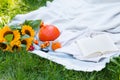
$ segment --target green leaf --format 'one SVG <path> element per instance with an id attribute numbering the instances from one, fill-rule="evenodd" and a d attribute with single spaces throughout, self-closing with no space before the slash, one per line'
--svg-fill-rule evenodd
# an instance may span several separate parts
<path id="1" fill-rule="evenodd" d="M 6 45 L 10 44 L 10 42 L 3 42 L 3 44 L 7 44 Z"/>
<path id="2" fill-rule="evenodd" d="M 12 40 L 14 36 L 13 34 L 7 34 L 5 37 L 5 38 L 8 42 L 12 41 Z"/>
<path id="3" fill-rule="evenodd" d="M 30 25 L 34 30 L 38 30 L 39 27 L 41 23 L 41 20 L 27 20 L 22 24 L 26 25 Z"/>
<path id="4" fill-rule="evenodd" d="M 13 30 L 21 30 L 21 26 L 19 25 L 12 25 L 9 27 Z"/>
<path id="5" fill-rule="evenodd" d="M 31 25 L 29 24 L 33 21 L 31 20 L 24 20 L 26 21 L 22 24 L 27 25 Z"/>
<path id="6" fill-rule="evenodd" d="M 22 40 L 23 40 L 30 37 L 30 36 L 26 34 L 22 36 L 21 39 Z"/>
<path id="7" fill-rule="evenodd" d="M 25 48 L 27 46 L 25 44 L 21 44 L 20 46 Z"/>

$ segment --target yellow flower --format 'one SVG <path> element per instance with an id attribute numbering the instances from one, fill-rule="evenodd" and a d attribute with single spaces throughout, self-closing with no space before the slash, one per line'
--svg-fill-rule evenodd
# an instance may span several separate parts
<path id="1" fill-rule="evenodd" d="M 20 34 L 18 30 L 14 30 L 13 33 L 13 41 L 18 41 L 20 38 Z"/>
<path id="2" fill-rule="evenodd" d="M 19 41 L 11 41 L 10 43 L 10 47 L 11 47 L 10 51 L 14 51 L 15 50 L 19 51 L 21 47 L 21 41 L 17 40 Z"/>
<path id="3" fill-rule="evenodd" d="M 35 33 L 31 26 L 25 25 L 22 27 L 21 33 L 22 31 L 22 35 L 25 35 L 26 34 L 30 36 L 30 37 L 34 37 Z"/>
<path id="4" fill-rule="evenodd" d="M 23 40 L 22 39 L 21 44 L 27 45 L 26 46 L 26 50 L 28 50 L 32 44 L 32 42 L 33 38 L 27 38 Z"/>
<path id="5" fill-rule="evenodd" d="M 10 28 L 11 27 L 6 26 L 4 27 L 0 30 L 0 40 L 3 41 L 7 41 L 5 38 L 5 36 L 9 34 L 13 34 L 13 39 L 11 40 L 15 40 L 15 41 L 20 39 L 20 34 L 18 30 L 14 30 L 13 32 Z"/>
<path id="6" fill-rule="evenodd" d="M 9 50 L 9 46 L 7 44 L 3 43 L 0 42 L 0 49 L 4 51 L 5 51 Z"/>
<path id="7" fill-rule="evenodd" d="M 0 37 L 1 41 L 6 41 L 4 37 L 6 37 L 4 36 L 8 34 L 12 34 L 12 33 L 11 29 L 7 26 L 3 27 L 0 31 Z"/>

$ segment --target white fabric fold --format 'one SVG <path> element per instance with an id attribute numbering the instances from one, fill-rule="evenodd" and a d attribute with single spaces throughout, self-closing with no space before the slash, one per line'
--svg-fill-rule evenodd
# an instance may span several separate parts
<path id="1" fill-rule="evenodd" d="M 16 16 L 9 25 L 18 24 L 22 23 L 26 20 L 31 20 L 42 19 L 45 23 L 49 23 L 57 26 L 59 29 L 61 33 L 60 37 L 57 39 L 55 40 L 61 42 L 63 47 L 59 49 L 54 52 L 45 53 L 38 50 L 32 51 L 36 54 L 40 56 L 53 61 L 59 64 L 63 65 L 68 69 L 72 69 L 78 71 L 98 71 L 104 68 L 107 62 L 111 61 L 109 60 L 115 56 L 116 56 L 120 55 L 120 52 L 115 52 L 108 55 L 104 55 L 99 57 L 86 59 L 85 58 L 81 58 L 81 60 L 76 59 L 75 57 L 79 57 L 79 51 L 77 50 L 77 46 L 74 44 L 75 40 L 86 37 L 89 37 L 100 34 L 109 34 L 118 48 L 120 48 L 120 1 L 118 0 L 118 2 L 110 0 L 111 1 L 105 0 L 103 2 L 101 2 L 99 1 L 94 3 L 95 0 L 92 1 L 94 2 L 90 2 L 87 0 L 55 0 L 51 3 L 52 2 L 47 2 L 47 6 L 40 8 L 39 9 L 26 14 L 21 14 Z"/>

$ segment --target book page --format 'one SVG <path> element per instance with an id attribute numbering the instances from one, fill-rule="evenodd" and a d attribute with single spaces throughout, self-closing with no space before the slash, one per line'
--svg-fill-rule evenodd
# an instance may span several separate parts
<path id="1" fill-rule="evenodd" d="M 82 53 L 83 57 L 95 56 L 99 56 L 105 53 L 105 52 L 116 51 L 119 49 L 117 48 L 112 40 L 109 35 L 103 34 L 95 36 L 92 38 L 85 38 L 77 40 L 76 42 L 81 53 Z"/>

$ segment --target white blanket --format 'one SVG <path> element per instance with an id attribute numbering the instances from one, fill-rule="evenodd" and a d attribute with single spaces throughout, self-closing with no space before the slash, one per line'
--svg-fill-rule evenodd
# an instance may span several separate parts
<path id="1" fill-rule="evenodd" d="M 57 50 L 54 52 L 45 53 L 39 50 L 36 50 L 32 52 L 42 57 L 46 58 L 64 66 L 68 69 L 72 69 L 78 71 L 97 71 L 102 70 L 105 66 L 110 60 L 112 58 L 115 56 L 119 56 L 120 54 L 120 52 L 115 52 L 113 53 L 100 56 L 99 57 L 86 59 L 84 58 L 80 60 L 76 59 L 74 55 L 80 56 L 79 55 L 79 50 L 78 52 L 77 47 L 74 43 L 76 39 L 77 40 L 81 38 L 88 37 L 100 34 L 107 34 L 111 37 L 118 48 L 120 48 L 120 0 L 102 0 L 101 2 L 96 0 L 54 0 L 52 3 L 48 2 L 47 1 L 47 6 L 40 8 L 27 14 L 23 14 L 17 15 L 9 25 L 22 23 L 26 20 L 32 20 L 41 19 L 46 23 L 48 23 L 53 24 L 57 26 L 61 32 L 61 34 L 59 38 L 56 40 L 61 42 L 63 47 L 62 48 Z"/>

